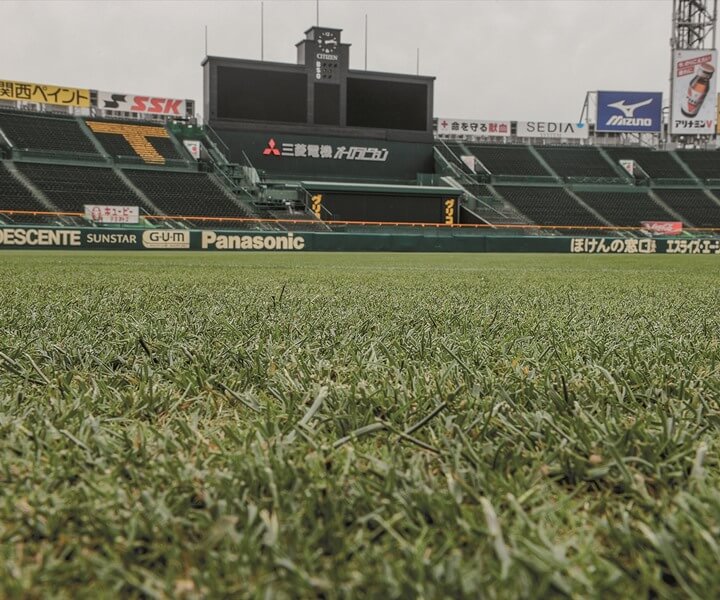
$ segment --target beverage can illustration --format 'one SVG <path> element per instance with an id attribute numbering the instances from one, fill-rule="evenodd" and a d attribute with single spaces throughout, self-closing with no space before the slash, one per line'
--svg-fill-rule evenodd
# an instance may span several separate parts
<path id="1" fill-rule="evenodd" d="M 710 81 L 713 76 L 715 69 L 710 63 L 703 63 L 696 67 L 694 76 L 690 82 L 685 100 L 681 107 L 681 112 L 688 117 L 695 117 L 699 111 L 710 89 Z"/>

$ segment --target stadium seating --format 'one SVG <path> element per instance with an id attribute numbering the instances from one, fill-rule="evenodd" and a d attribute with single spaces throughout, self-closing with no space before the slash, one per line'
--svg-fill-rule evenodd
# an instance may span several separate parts
<path id="1" fill-rule="evenodd" d="M 684 150 L 676 150 L 678 155 L 700 179 L 706 180 L 711 179 L 716 179 L 720 180 L 720 151 Z"/>
<path id="2" fill-rule="evenodd" d="M 472 145 L 468 144 L 467 147 L 490 172 L 495 175 L 536 176 L 550 176 L 548 172 L 537 160 L 527 146 L 510 146 Z"/>
<path id="3" fill-rule="evenodd" d="M 11 112 L 0 112 L 0 129 L 17 150 L 29 150 L 94 155 L 99 158 L 97 150 L 90 139 L 81 128 L 79 123 L 73 118 L 54 115 L 46 116 L 37 113 Z"/>
<path id="4" fill-rule="evenodd" d="M 152 170 L 124 169 L 125 174 L 164 214 L 206 217 L 248 217 L 247 211 L 234 202 L 211 180 L 209 175 L 205 173 L 179 172 Z"/>
<path id="5" fill-rule="evenodd" d="M 454 164 L 463 172 L 471 175 L 474 171 L 463 162 L 460 157 L 466 154 L 466 152 L 457 142 L 448 142 L 445 144 L 438 144 L 436 147 L 440 153 L 450 164 Z"/>
<path id="6" fill-rule="evenodd" d="M 653 201 L 646 192 L 613 192 L 577 192 L 578 196 L 606 219 L 615 225 L 629 227 L 640 227 L 642 221 L 648 220 L 671 221 L 678 220 Z"/>
<path id="7" fill-rule="evenodd" d="M 681 215 L 690 224 L 697 227 L 720 227 L 720 205 L 712 200 L 701 189 L 654 189 L 655 193 L 674 211 Z"/>
<path id="8" fill-rule="evenodd" d="M 557 226 L 591 225 L 600 226 L 606 225 L 589 212 L 562 188 L 558 187 L 528 187 L 506 186 L 497 188 L 501 195 L 521 213 L 533 222 L 540 225 Z"/>
<path id="9" fill-rule="evenodd" d="M 17 167 L 61 212 L 83 212 L 85 204 L 138 206 L 141 201 L 123 182 L 112 169 L 101 167 L 93 167 L 58 165 L 31 163 L 17 163 Z"/>
<path id="10" fill-rule="evenodd" d="M 537 151 L 554 171 L 561 177 L 568 178 L 618 178 L 618 175 L 613 168 L 595 147 L 584 147 L 574 146 L 572 147 L 538 147 Z"/>
<path id="11" fill-rule="evenodd" d="M 616 147 L 606 148 L 605 151 L 617 162 L 622 159 L 630 159 L 635 161 L 650 178 L 655 179 L 661 178 L 666 179 L 682 179 L 691 180 L 690 176 L 673 157 L 670 152 L 655 150 L 650 148 L 626 146 Z"/>
<path id="12" fill-rule="evenodd" d="M 169 131 L 163 125 L 150 125 L 136 122 L 132 123 L 109 121 L 87 120 L 86 123 L 108 154 L 113 157 L 121 159 L 125 158 L 142 159 L 144 163 L 162 165 L 168 160 L 185 160 L 174 145 Z"/>
<path id="13" fill-rule="evenodd" d="M 6 210 L 19 211 L 32 211 L 47 212 L 49 209 L 39 202 L 7 169 L 4 163 L 0 163 L 0 211 Z M 3 214 L 3 219 L 9 222 L 20 223 L 47 223 L 46 217 L 37 215 L 7 215 Z"/>

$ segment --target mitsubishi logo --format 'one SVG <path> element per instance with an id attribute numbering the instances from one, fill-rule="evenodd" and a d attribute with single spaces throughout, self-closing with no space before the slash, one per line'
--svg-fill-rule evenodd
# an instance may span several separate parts
<path id="1" fill-rule="evenodd" d="M 615 108 L 619 110 L 624 114 L 626 118 L 632 118 L 636 110 L 641 107 L 645 106 L 652 103 L 653 99 L 649 97 L 649 99 L 633 104 L 627 105 L 625 103 L 625 99 L 606 105 L 609 107 Z"/>
<path id="2" fill-rule="evenodd" d="M 263 150 L 263 155 L 271 155 L 280 156 L 281 154 L 280 150 L 276 146 L 275 139 L 271 138 L 268 143 L 268 147 Z"/>

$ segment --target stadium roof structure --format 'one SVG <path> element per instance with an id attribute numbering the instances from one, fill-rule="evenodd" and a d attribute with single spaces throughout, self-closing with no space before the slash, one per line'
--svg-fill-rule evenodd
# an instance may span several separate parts
<path id="1" fill-rule="evenodd" d="M 301 185 L 305 188 L 315 191 L 335 191 L 358 192 L 385 193 L 404 193 L 418 195 L 436 196 L 441 195 L 450 195 L 457 196 L 459 189 L 448 186 L 401 185 L 393 184 L 369 184 L 353 182 L 309 181 L 301 181 Z"/>

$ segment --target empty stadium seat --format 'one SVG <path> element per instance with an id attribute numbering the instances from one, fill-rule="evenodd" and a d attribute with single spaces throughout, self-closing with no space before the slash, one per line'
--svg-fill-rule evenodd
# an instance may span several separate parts
<path id="1" fill-rule="evenodd" d="M 720 206 L 712 200 L 700 189 L 654 189 L 655 193 L 673 210 L 682 216 L 688 223 L 698 227 L 720 227 Z"/>
<path id="2" fill-rule="evenodd" d="M 539 176 L 546 176 L 550 175 L 540 162 L 539 163 L 527 146 L 512 146 L 472 145 L 468 144 L 467 147 L 486 168 L 492 175 Z"/>
<path id="3" fill-rule="evenodd" d="M 25 163 L 16 163 L 17 167 L 37 188 L 41 190 L 61 212 L 83 212 L 85 204 L 137 206 L 142 203 L 132 190 L 128 188 L 112 169 L 101 167 L 89 167 Z"/>
<path id="4" fill-rule="evenodd" d="M 450 164 L 453 164 L 463 172 L 470 174 L 474 173 L 474 171 L 464 163 L 460 157 L 466 154 L 466 151 L 457 143 L 451 142 L 447 142 L 447 144 L 438 143 L 435 147 Z"/>
<path id="5" fill-rule="evenodd" d="M 605 148 L 605 150 L 618 164 L 621 159 L 630 159 L 635 161 L 647 174 L 651 179 L 684 179 L 691 180 L 690 176 L 678 163 L 668 151 L 655 150 L 649 148 L 624 146 L 618 147 Z"/>
<path id="6" fill-rule="evenodd" d="M 47 212 L 48 208 L 38 201 L 7 169 L 4 163 L 0 163 L 0 211 L 30 211 Z M 16 223 L 47 223 L 48 219 L 44 216 L 38 215 L 15 214 L 11 215 L 3 215 L 6 221 Z"/>
<path id="7" fill-rule="evenodd" d="M 605 224 L 594 215 L 588 211 L 562 188 L 558 187 L 507 186 L 496 188 L 500 194 L 520 212 L 533 222 L 539 225 L 558 226 L 604 226 Z"/>
<path id="8" fill-rule="evenodd" d="M 712 179 L 716 179 L 720 180 L 720 151 L 692 150 L 677 150 L 676 153 L 689 168 L 701 179 L 705 180 Z"/>
<path id="9" fill-rule="evenodd" d="M 561 177 L 582 178 L 615 178 L 619 177 L 613 168 L 595 147 L 585 147 L 573 146 L 571 147 L 538 147 L 537 151 L 554 171 Z"/>
<path id="10" fill-rule="evenodd" d="M 108 154 L 116 158 L 140 158 L 144 163 L 162 165 L 168 160 L 185 160 L 175 147 L 169 132 L 164 126 L 111 121 L 87 120 L 86 123 Z"/>
<path id="11" fill-rule="evenodd" d="M 16 149 L 24 150 L 46 151 L 94 155 L 99 159 L 99 154 L 92 142 L 82 129 L 78 121 L 71 117 L 54 116 L 47 116 L 36 113 L 12 112 L 0 112 L 0 129 Z"/>
<path id="12" fill-rule="evenodd" d="M 208 174 L 203 173 L 126 169 L 122 172 L 163 212 L 168 215 L 176 215 L 210 217 L 248 217 L 247 211 L 236 204 L 213 182 Z"/>
<path id="13" fill-rule="evenodd" d="M 615 225 L 629 227 L 641 227 L 641 222 L 646 220 L 669 221 L 676 221 L 677 219 L 653 201 L 651 197 L 645 192 L 577 192 L 578 196 L 606 219 Z"/>

